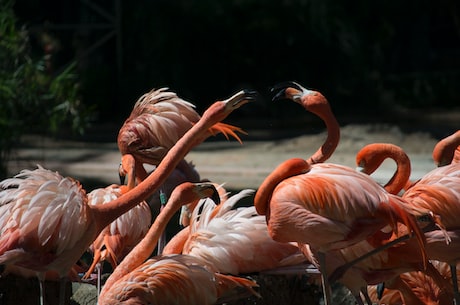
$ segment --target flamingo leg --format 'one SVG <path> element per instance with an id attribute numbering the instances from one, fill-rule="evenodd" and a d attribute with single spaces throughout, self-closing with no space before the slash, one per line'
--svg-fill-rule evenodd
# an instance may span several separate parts
<path id="1" fill-rule="evenodd" d="M 43 276 L 39 275 L 38 276 L 39 283 L 40 299 L 40 305 L 44 305 L 45 301 L 44 303 L 45 288 L 45 284 Z"/>
<path id="2" fill-rule="evenodd" d="M 332 305 L 332 297 L 331 288 L 328 277 L 326 271 L 326 258 L 324 253 L 319 251 L 317 255 L 320 267 L 321 278 L 323 293 L 324 301 L 324 305 Z"/>
<path id="3" fill-rule="evenodd" d="M 165 231 L 163 231 L 158 242 L 157 251 L 157 255 L 159 256 L 161 255 L 166 244 L 166 235 Z M 161 202 L 160 210 L 160 214 L 162 211 L 167 201 L 167 197 L 165 193 L 160 189 L 160 204 Z"/>
<path id="4" fill-rule="evenodd" d="M 100 262 L 96 265 L 97 275 L 97 296 L 99 300 L 99 297 L 101 289 L 101 280 L 102 266 Z"/>
<path id="5" fill-rule="evenodd" d="M 65 305 L 66 291 L 66 284 L 67 280 L 66 277 L 62 277 L 61 279 L 60 277 L 59 290 L 59 305 Z"/>
<path id="6" fill-rule="evenodd" d="M 460 296 L 458 286 L 456 269 L 456 265 L 455 263 L 450 265 L 451 274 L 453 287 L 454 296 L 454 300 L 453 304 L 455 305 L 459 305 L 460 303 Z"/>

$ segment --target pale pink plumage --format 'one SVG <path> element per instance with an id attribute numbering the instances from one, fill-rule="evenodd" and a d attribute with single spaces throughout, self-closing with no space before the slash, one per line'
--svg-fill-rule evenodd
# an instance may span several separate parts
<path id="1" fill-rule="evenodd" d="M 151 254 L 157 243 L 159 238 L 167 223 L 178 209 L 185 204 L 194 204 L 201 198 L 208 196 L 214 196 L 217 192 L 213 184 L 193 184 L 188 182 L 180 185 L 173 192 L 165 207 L 155 220 L 145 237 L 128 255 L 114 271 L 105 284 L 99 299 L 100 305 L 116 304 L 214 304 L 218 297 L 237 286 L 245 287 L 251 291 L 257 285 L 251 280 L 216 274 L 213 266 L 204 260 L 194 257 L 181 255 L 170 257 L 163 256 L 145 261 Z"/>
<path id="2" fill-rule="evenodd" d="M 39 167 L 35 170 L 26 170 L 14 177 L 0 182 L 0 264 L 8 265 L 13 264 L 37 271 L 42 280 L 45 271 L 54 270 L 61 276 L 65 276 L 101 231 L 115 219 L 135 206 L 158 188 L 170 174 L 176 166 L 193 147 L 208 134 L 210 128 L 225 118 L 234 110 L 245 104 L 254 98 L 254 92 L 241 91 L 226 100 L 215 102 L 204 113 L 202 117 L 168 152 L 155 171 L 135 188 L 109 203 L 102 205 L 88 205 L 86 193 L 77 181 Z"/>
<path id="3" fill-rule="evenodd" d="M 244 207 L 237 207 L 240 201 L 252 195 L 254 191 L 247 189 L 229 197 L 217 207 L 211 199 L 203 199 L 192 212 L 191 223 L 189 227 L 184 229 L 187 236 L 181 253 L 200 257 L 213 264 L 220 272 L 233 275 L 257 272 L 284 266 L 304 263 L 305 259 L 295 244 L 276 242 L 269 236 L 265 217 L 257 214 L 254 206 Z M 173 237 L 172 243 L 176 242 Z"/>
<path id="4" fill-rule="evenodd" d="M 89 248 L 93 255 L 93 261 L 85 276 L 87 278 L 93 272 L 96 265 L 105 261 L 109 262 L 114 269 L 118 264 L 135 245 L 143 238 L 151 224 L 152 217 L 149 205 L 143 201 L 124 214 L 119 217 L 103 230 Z M 88 194 L 88 203 L 91 205 L 105 204 L 121 196 L 127 189 L 127 187 L 113 184 L 107 187 L 95 189 Z"/>
<path id="5" fill-rule="evenodd" d="M 96 232 L 96 226 L 90 221 L 91 217 L 87 207 L 87 197 L 79 182 L 71 178 L 64 178 L 56 172 L 49 171 L 40 166 L 34 170 L 24 170 L 13 178 L 7 179 L 0 182 L 0 228 L 0 264 L 13 264 L 42 273 L 48 270 L 56 270 L 61 277 L 65 276 L 82 254 L 74 249 L 91 242 L 93 236 L 88 232 Z"/>

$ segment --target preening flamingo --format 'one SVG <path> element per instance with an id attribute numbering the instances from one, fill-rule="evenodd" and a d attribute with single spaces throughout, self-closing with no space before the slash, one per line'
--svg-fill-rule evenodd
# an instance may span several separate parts
<path id="1" fill-rule="evenodd" d="M 89 249 L 93 254 L 93 260 L 91 265 L 83 278 L 88 279 L 92 273 L 97 267 L 98 283 L 98 291 L 100 291 L 100 264 L 107 260 L 114 270 L 118 264 L 144 236 L 149 229 L 152 219 L 151 211 L 149 206 L 146 201 L 143 201 L 133 208 L 119 217 L 102 231 L 91 245 Z M 93 205 L 98 205 L 105 204 L 119 197 L 124 193 L 128 191 L 128 187 L 113 184 L 104 188 L 99 188 L 88 193 L 88 204 Z"/>
<path id="2" fill-rule="evenodd" d="M 442 166 L 447 165 L 453 163 L 460 163 L 460 129 L 451 135 L 439 141 L 434 148 L 432 155 L 435 162 L 437 166 Z"/>
<path id="3" fill-rule="evenodd" d="M 122 159 L 120 173 L 123 175 L 132 170 L 133 164 L 126 164 L 125 155 L 132 155 L 137 164 L 134 165 L 136 175 L 142 179 L 146 176 L 141 167 L 144 163 L 156 166 L 160 163 L 170 148 L 200 119 L 200 115 L 194 110 L 195 106 L 179 97 L 174 92 L 168 91 L 168 87 L 155 90 L 155 89 L 141 96 L 135 104 L 131 113 L 122 126 L 119 131 L 117 141 L 119 149 L 122 155 Z M 223 133 L 227 138 L 231 136 L 242 142 L 236 133 L 239 132 L 245 133 L 238 127 L 219 122 L 210 126 L 207 131 L 199 138 L 195 139 L 196 143 L 202 142 L 205 138 L 218 133 Z M 196 174 L 191 166 L 185 160 L 181 160 L 178 165 L 180 169 L 189 180 L 193 182 Z M 134 175 L 131 176 L 128 185 L 134 185 Z"/>
<path id="4" fill-rule="evenodd" d="M 162 256 L 146 260 L 152 253 L 161 234 L 174 213 L 183 205 L 196 203 L 199 199 L 207 196 L 212 197 L 218 202 L 217 191 L 213 184 L 207 183 L 194 184 L 187 182 L 178 186 L 172 193 L 170 199 L 154 222 L 142 241 L 129 253 L 108 279 L 103 289 L 98 301 L 100 305 L 113 304 L 214 304 L 218 297 L 238 286 L 248 288 L 251 292 L 256 283 L 250 280 L 221 274 L 206 260 L 192 256 L 182 255 Z"/>
<path id="5" fill-rule="evenodd" d="M 209 128 L 224 119 L 234 110 L 254 99 L 255 93 L 251 91 L 241 91 L 226 100 L 215 102 L 204 113 L 201 119 L 171 148 L 153 173 L 131 191 L 105 205 L 88 205 L 88 199 L 79 182 L 71 178 L 65 178 L 58 174 L 40 167 L 34 170 L 24 170 L 13 178 L 3 180 L 0 185 L 0 265 L 14 264 L 36 271 L 41 280 L 45 271 L 54 270 L 60 277 L 64 277 L 102 230 L 119 216 L 128 211 L 143 200 L 160 186 L 170 174 L 175 167 L 196 144 L 207 135 Z"/>
<path id="6" fill-rule="evenodd" d="M 325 265 L 325 252 L 341 249 L 372 237 L 381 230 L 389 226 L 396 230 L 398 222 L 402 223 L 415 233 L 422 248 L 425 239 L 414 219 L 404 208 L 402 199 L 387 192 L 371 178 L 348 167 L 333 164 L 317 163 L 327 159 L 333 152 L 338 142 L 336 139 L 331 146 L 328 140 L 308 161 L 296 158 L 285 161 L 272 172 L 263 182 L 256 193 L 254 203 L 258 213 L 266 216 L 269 233 L 274 240 L 282 242 L 296 242 L 309 245 L 318 258 L 323 281 L 326 305 L 330 303 L 330 294 Z M 305 89 L 298 84 L 290 82 L 285 85 L 275 98 L 285 97 L 299 103 L 312 112 L 312 107 L 328 126 L 328 139 L 340 133 L 335 129 L 339 127 L 324 96 L 318 92 Z"/>
<path id="7" fill-rule="evenodd" d="M 365 146 L 356 154 L 356 163 L 360 171 L 366 174 L 370 175 L 375 172 L 382 163 L 388 158 L 394 160 L 396 164 L 396 171 L 390 179 L 383 187 L 391 194 L 398 194 L 401 190 L 410 186 L 411 164 L 409 157 L 401 147 L 390 143 L 373 143 Z"/>
<path id="8" fill-rule="evenodd" d="M 246 189 L 228 198 L 218 206 L 210 199 L 204 199 L 193 209 L 190 226 L 184 228 L 182 232 L 171 239 L 164 249 L 165 254 L 181 253 L 202 258 L 214 266 L 220 273 L 237 275 L 258 272 L 285 266 L 297 265 L 307 261 L 295 244 L 276 242 L 269 236 L 265 217 L 257 214 L 254 206 L 244 207 L 236 207 L 241 200 L 252 195 L 255 191 Z"/>

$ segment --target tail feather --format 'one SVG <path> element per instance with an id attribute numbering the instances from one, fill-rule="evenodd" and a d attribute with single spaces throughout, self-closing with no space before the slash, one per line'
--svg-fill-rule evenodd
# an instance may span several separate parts
<path id="1" fill-rule="evenodd" d="M 219 299 L 238 298 L 242 295 L 238 292 L 237 288 L 243 288 L 252 295 L 253 295 L 259 298 L 262 296 L 254 290 L 255 287 L 259 287 L 257 283 L 253 280 L 241 277 L 216 273 L 216 277 L 219 283 L 218 288 L 218 295 Z"/>
<path id="2" fill-rule="evenodd" d="M 236 138 L 235 139 L 242 145 L 242 141 L 236 132 L 238 132 L 247 135 L 247 133 L 239 127 L 220 122 L 213 125 L 210 129 L 209 127 L 209 132 L 213 135 L 215 135 L 219 133 L 222 133 L 227 139 L 228 141 L 230 137 Z"/>
<path id="3" fill-rule="evenodd" d="M 417 225 L 416 217 L 408 212 L 400 202 L 392 200 L 390 200 L 390 205 L 393 212 L 397 221 L 403 223 L 407 227 L 408 231 L 415 235 L 419 244 L 422 258 L 423 259 L 424 267 L 426 267 L 428 260 L 425 247 L 426 245 L 426 238 L 421 228 Z M 396 234 L 398 233 L 397 226 L 394 229 Z"/>

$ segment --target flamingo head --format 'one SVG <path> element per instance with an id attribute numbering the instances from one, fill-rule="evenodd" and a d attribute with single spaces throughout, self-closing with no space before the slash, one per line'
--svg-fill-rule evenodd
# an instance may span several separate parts
<path id="1" fill-rule="evenodd" d="M 459 150 L 460 152 L 460 129 L 458 131 L 447 137 L 439 141 L 435 146 L 433 150 L 432 156 L 435 164 L 439 167 L 451 164 L 455 157 Z"/>
<path id="2" fill-rule="evenodd" d="M 173 200 L 178 202 L 182 202 L 182 206 L 186 206 L 186 209 L 182 209 L 180 218 L 181 220 L 190 218 L 191 213 L 197 205 L 200 199 L 209 198 L 213 200 L 217 205 L 220 204 L 220 198 L 219 193 L 216 188 L 214 184 L 209 182 L 198 183 L 184 182 L 176 187 L 171 194 L 169 200 Z M 177 196 L 181 196 L 180 200 L 176 200 L 172 198 Z"/>
<path id="3" fill-rule="evenodd" d="M 120 183 L 122 186 L 125 182 L 125 178 L 127 175 L 129 180 L 128 182 L 128 186 L 130 189 L 135 187 L 135 160 L 132 154 L 126 154 L 122 156 L 121 161 L 119 167 L 119 173 Z"/>
<path id="4" fill-rule="evenodd" d="M 327 100 L 320 92 L 312 90 L 307 89 L 295 82 L 291 81 L 277 84 L 270 90 L 273 92 L 278 91 L 273 98 L 273 100 L 285 99 L 289 99 L 303 106 L 307 110 L 311 112 L 319 115 L 323 113 L 331 112 L 330 106 Z"/>
<path id="5" fill-rule="evenodd" d="M 204 112 L 202 116 L 202 120 L 208 120 L 214 123 L 213 121 L 221 121 L 227 117 L 230 113 L 239 108 L 245 104 L 255 99 L 257 95 L 257 92 L 252 90 L 246 90 L 246 89 L 238 92 L 229 98 L 225 100 L 217 102 L 213 104 Z M 213 120 L 209 120 L 209 116 L 213 116 Z"/>

